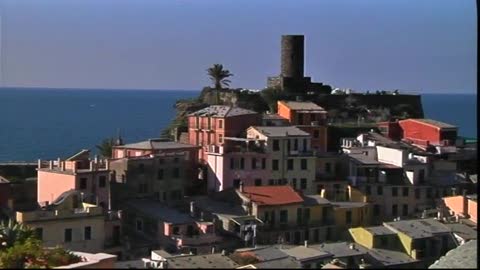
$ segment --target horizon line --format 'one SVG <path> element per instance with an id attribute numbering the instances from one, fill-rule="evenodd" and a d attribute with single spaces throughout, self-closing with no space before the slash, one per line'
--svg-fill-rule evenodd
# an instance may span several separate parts
<path id="1" fill-rule="evenodd" d="M 86 88 L 74 87 L 41 87 L 19 86 L 0 86 L 0 90 L 8 89 L 29 90 L 37 89 L 50 90 L 91 90 L 122 91 L 200 91 L 204 88 L 200 89 L 176 89 L 154 88 L 100 88 L 90 87 Z M 403 90 L 404 94 L 412 94 L 412 92 L 419 95 L 426 94 L 443 94 L 447 95 L 464 94 L 468 94 L 477 95 L 477 91 L 469 92 L 440 92 L 442 91 L 429 92 L 415 91 Z M 353 92 L 356 93 L 366 93 L 366 91 L 370 91 L 372 90 L 358 91 Z M 402 90 L 399 88 L 400 94 L 402 94 Z M 257 90 L 262 90 L 266 88 L 264 88 Z M 231 88 L 234 89 L 239 89 L 237 88 Z M 203 87 L 208 87 L 207 85 Z M 247 87 L 243 89 L 248 89 Z"/>

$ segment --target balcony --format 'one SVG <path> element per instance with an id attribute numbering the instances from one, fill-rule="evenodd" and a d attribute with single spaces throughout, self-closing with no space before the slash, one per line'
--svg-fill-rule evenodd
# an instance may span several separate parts
<path id="1" fill-rule="evenodd" d="M 221 240 L 221 237 L 216 235 L 212 233 L 213 234 L 203 234 L 191 236 L 181 235 L 176 235 L 170 236 L 170 239 L 174 241 L 175 242 L 177 246 L 193 246 L 206 245 L 217 242 Z"/>

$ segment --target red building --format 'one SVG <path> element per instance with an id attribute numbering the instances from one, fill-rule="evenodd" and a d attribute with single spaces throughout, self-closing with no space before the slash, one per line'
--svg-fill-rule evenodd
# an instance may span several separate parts
<path id="1" fill-rule="evenodd" d="M 454 146 L 457 138 L 457 127 L 449 124 L 434 120 L 428 119 L 406 119 L 394 122 L 382 122 L 378 124 L 379 128 L 383 135 L 395 140 L 405 140 L 410 141 L 414 144 L 421 146 L 426 146 L 430 145 L 437 146 Z"/>
<path id="2" fill-rule="evenodd" d="M 207 151 L 208 145 L 215 145 L 220 146 L 224 144 L 224 137 L 239 137 L 249 126 L 260 125 L 262 120 L 261 115 L 253 111 L 237 107 L 220 105 L 213 105 L 188 115 L 189 139 L 190 144 L 200 146 L 199 155 L 200 162 L 205 163 L 207 162 Z"/>
<path id="3" fill-rule="evenodd" d="M 428 119 L 408 119 L 399 121 L 399 124 L 403 132 L 403 139 L 410 140 L 419 145 L 451 146 L 455 145 L 455 141 L 457 138 L 457 127 L 449 124 L 434 120 Z"/>
<path id="4" fill-rule="evenodd" d="M 325 152 L 327 148 L 327 112 L 321 107 L 312 102 L 284 101 L 277 101 L 277 114 L 286 119 L 293 125 L 294 125 L 308 133 L 312 136 L 311 142 L 312 148 L 320 152 Z"/>

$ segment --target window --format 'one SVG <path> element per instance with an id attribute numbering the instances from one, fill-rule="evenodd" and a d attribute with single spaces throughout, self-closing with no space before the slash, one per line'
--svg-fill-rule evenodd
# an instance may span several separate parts
<path id="1" fill-rule="evenodd" d="M 308 223 L 310 220 L 310 208 L 305 208 L 304 211 L 304 219 L 305 223 Z"/>
<path id="2" fill-rule="evenodd" d="M 392 206 L 392 216 L 396 217 L 397 215 L 398 217 L 398 205 L 394 204 Z"/>
<path id="3" fill-rule="evenodd" d="M 240 179 L 235 179 L 234 178 L 233 183 L 234 188 L 238 189 L 240 186 Z"/>
<path id="4" fill-rule="evenodd" d="M 162 180 L 163 178 L 163 169 L 159 169 L 157 173 L 157 178 L 158 180 Z"/>
<path id="5" fill-rule="evenodd" d="M 256 158 L 252 158 L 251 163 L 251 167 L 253 170 L 257 168 L 256 165 L 257 165 L 257 161 Z"/>
<path id="6" fill-rule="evenodd" d="M 37 236 L 39 240 L 43 240 L 43 228 L 35 228 L 35 235 Z"/>
<path id="7" fill-rule="evenodd" d="M 86 189 L 87 187 L 87 178 L 81 178 L 80 181 L 80 189 Z"/>
<path id="8" fill-rule="evenodd" d="M 402 210 L 402 214 L 403 216 L 407 216 L 408 214 L 408 204 L 403 204 Z"/>
<path id="9" fill-rule="evenodd" d="M 326 163 L 325 166 L 325 172 L 330 173 L 331 171 L 331 164 L 330 163 Z"/>
<path id="10" fill-rule="evenodd" d="M 294 178 L 292 180 L 292 187 L 295 189 L 297 189 L 297 180 L 298 179 Z"/>
<path id="11" fill-rule="evenodd" d="M 84 229 L 84 240 L 91 240 L 91 228 L 90 226 L 86 226 Z"/>
<path id="12" fill-rule="evenodd" d="M 178 168 L 174 168 L 173 171 L 173 178 L 179 178 L 180 174 L 180 169 Z"/>
<path id="13" fill-rule="evenodd" d="M 172 233 L 175 235 L 179 235 L 180 231 L 179 227 L 178 226 L 174 226 L 172 230 Z"/>
<path id="14" fill-rule="evenodd" d="M 425 184 L 425 171 L 426 170 L 423 169 L 419 170 L 419 175 L 418 177 L 419 183 L 423 184 L 424 182 Z"/>
<path id="15" fill-rule="evenodd" d="M 288 159 L 287 162 L 287 170 L 293 170 L 294 166 L 294 160 L 292 159 Z"/>
<path id="16" fill-rule="evenodd" d="M 371 195 L 371 186 L 370 185 L 366 185 L 366 195 Z"/>
<path id="17" fill-rule="evenodd" d="M 139 219 L 137 219 L 136 222 L 136 230 L 139 231 L 143 231 L 143 221 Z"/>
<path id="18" fill-rule="evenodd" d="M 273 151 L 278 151 L 280 150 L 279 147 L 280 149 L 279 144 L 279 140 L 275 139 L 273 141 Z"/>
<path id="19" fill-rule="evenodd" d="M 313 238 L 314 237 L 313 241 L 315 242 L 319 242 L 319 229 L 314 229 L 314 234 Z"/>
<path id="20" fill-rule="evenodd" d="M 409 188 L 407 187 L 403 187 L 402 194 L 404 197 L 408 197 L 409 193 Z"/>
<path id="21" fill-rule="evenodd" d="M 290 139 L 287 139 L 287 151 L 289 152 L 291 148 L 291 143 Z"/>
<path id="22" fill-rule="evenodd" d="M 288 211 L 286 210 L 281 210 L 280 213 L 280 223 L 287 223 L 288 221 Z"/>
<path id="23" fill-rule="evenodd" d="M 162 196 L 163 201 L 166 201 L 167 199 L 167 194 L 168 193 L 164 192 L 163 191 Z"/>
<path id="24" fill-rule="evenodd" d="M 290 242 L 290 232 L 285 232 L 284 235 L 285 242 L 288 242 L 286 243 Z"/>
<path id="25" fill-rule="evenodd" d="M 303 152 L 306 152 L 307 150 L 307 139 L 303 139 Z"/>
<path id="26" fill-rule="evenodd" d="M 71 228 L 67 228 L 66 230 L 65 228 L 64 235 L 64 242 L 71 242 L 72 240 L 72 230 Z"/>
<path id="27" fill-rule="evenodd" d="M 219 128 L 223 128 L 223 120 L 219 120 L 218 123 Z"/>
<path id="28" fill-rule="evenodd" d="M 272 170 L 276 171 L 279 170 L 279 160 L 272 160 Z"/>
<path id="29" fill-rule="evenodd" d="M 245 161 L 243 157 L 240 159 L 240 169 L 244 170 L 242 169 L 244 169 Z"/>
<path id="30" fill-rule="evenodd" d="M 234 157 L 230 158 L 230 169 L 234 169 L 234 158 L 232 158 Z"/>
<path id="31" fill-rule="evenodd" d="M 380 215 L 380 205 L 376 204 L 375 203 L 373 210 L 373 215 L 377 217 L 378 216 Z"/>
<path id="32" fill-rule="evenodd" d="M 106 186 L 106 176 L 100 176 L 99 179 L 99 187 L 103 188 L 104 187 Z"/>
<path id="33" fill-rule="evenodd" d="M 139 164 L 138 168 L 139 172 L 140 173 L 144 173 L 144 168 L 145 170 L 144 165 L 145 164 Z"/>
<path id="34" fill-rule="evenodd" d="M 164 164 L 164 159 L 159 159 L 158 161 L 160 165 Z"/>
<path id="35" fill-rule="evenodd" d="M 392 191 L 391 189 L 392 193 L 392 197 L 397 197 L 398 195 L 398 188 L 396 187 L 392 187 Z"/>
<path id="36" fill-rule="evenodd" d="M 298 149 L 298 139 L 294 139 L 294 150 L 297 151 Z"/>
<path id="37" fill-rule="evenodd" d="M 304 234 L 304 240 L 308 241 L 310 239 L 309 230 L 310 229 L 305 229 Z"/>
<path id="38" fill-rule="evenodd" d="M 415 197 L 416 199 L 420 199 L 421 197 L 421 191 L 418 187 L 416 190 L 415 188 Z"/>
<path id="39" fill-rule="evenodd" d="M 179 158 L 174 158 L 173 162 L 175 163 L 179 163 Z"/>
<path id="40" fill-rule="evenodd" d="M 318 130 L 314 130 L 313 137 L 315 138 L 319 138 L 319 131 Z"/>
<path id="41" fill-rule="evenodd" d="M 219 143 L 223 143 L 223 134 L 219 134 L 218 137 L 218 139 Z"/>
<path id="42" fill-rule="evenodd" d="M 346 210 L 346 224 L 351 224 L 352 222 L 352 213 L 349 209 L 347 212 Z"/>
<path id="43" fill-rule="evenodd" d="M 269 184 L 270 186 L 274 185 L 274 180 L 273 179 L 269 179 Z"/>
<path id="44" fill-rule="evenodd" d="M 302 210 L 304 209 L 300 208 L 297 208 L 297 225 L 301 225 L 302 223 L 303 212 Z"/>
<path id="45" fill-rule="evenodd" d="M 307 188 L 307 179 L 303 178 L 299 180 L 301 181 L 300 185 L 301 183 L 301 189 L 303 190 Z"/>
<path id="46" fill-rule="evenodd" d="M 431 188 L 427 188 L 427 198 L 431 198 L 432 196 L 432 189 Z"/>
<path id="47" fill-rule="evenodd" d="M 266 158 L 262 158 L 262 169 L 266 169 Z"/>
<path id="48" fill-rule="evenodd" d="M 261 186 L 262 184 L 262 180 L 260 179 L 255 179 L 255 186 Z"/>
<path id="49" fill-rule="evenodd" d="M 307 170 L 307 160 L 305 159 L 301 159 L 301 170 Z"/>
<path id="50" fill-rule="evenodd" d="M 388 247 L 388 238 L 386 237 L 380 237 L 381 247 L 384 248 Z"/>
<path id="51" fill-rule="evenodd" d="M 383 195 L 383 186 L 377 186 L 377 195 Z"/>

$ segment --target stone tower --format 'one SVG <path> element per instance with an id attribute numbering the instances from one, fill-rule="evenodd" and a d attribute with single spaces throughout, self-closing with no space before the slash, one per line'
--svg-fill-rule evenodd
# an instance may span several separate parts
<path id="1" fill-rule="evenodd" d="M 281 41 L 281 76 L 284 77 L 296 78 L 299 79 L 304 77 L 304 35 L 283 35 Z"/>
<path id="2" fill-rule="evenodd" d="M 302 95 L 310 91 L 326 91 L 322 83 L 312 83 L 310 77 L 304 77 L 304 70 L 305 59 L 304 46 L 304 35 L 282 35 L 281 40 L 281 71 L 280 76 L 272 77 L 268 77 L 267 82 L 267 87 L 272 88 L 279 88 L 294 93 L 297 95 Z"/>

